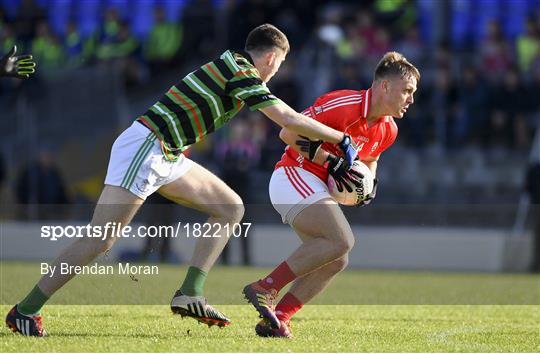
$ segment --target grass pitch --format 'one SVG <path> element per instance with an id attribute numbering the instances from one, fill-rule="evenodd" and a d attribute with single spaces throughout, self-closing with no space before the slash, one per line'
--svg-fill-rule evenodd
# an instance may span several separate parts
<path id="1" fill-rule="evenodd" d="M 339 276 L 316 305 L 307 305 L 293 319 L 293 333 L 295 338 L 291 340 L 260 338 L 255 335 L 254 327 L 258 320 L 256 312 L 250 305 L 242 304 L 239 290 L 247 279 L 256 279 L 265 273 L 266 269 L 217 267 L 210 275 L 206 289 L 212 303 L 220 303 L 220 294 L 226 294 L 237 300 L 216 307 L 232 318 L 233 324 L 227 328 L 208 327 L 193 320 L 172 315 L 166 304 L 185 273 L 185 268 L 162 266 L 159 282 L 150 284 L 167 298 L 162 305 L 150 304 L 113 305 L 91 304 L 93 299 L 113 289 L 115 285 L 99 284 L 92 287 L 92 277 L 81 277 L 55 295 L 55 305 L 46 306 L 43 312 L 45 327 L 49 334 L 46 338 L 28 338 L 13 334 L 4 326 L 0 332 L 0 352 L 297 352 L 434 352 L 540 352 L 540 308 L 538 304 L 539 278 L 534 276 L 367 271 L 348 271 Z M 1 263 L 1 300 L 0 311 L 3 315 L 37 281 L 36 264 L 5 263 Z M 507 297 L 494 298 L 502 301 L 485 304 L 463 305 L 468 283 L 489 284 L 487 288 L 500 290 L 509 278 L 519 279 L 511 293 L 524 301 L 519 305 L 502 304 Z M 462 297 L 452 305 L 442 304 L 412 304 L 409 297 L 418 295 L 402 284 L 422 285 L 427 278 L 440 287 L 424 287 L 425 297 L 434 303 L 438 294 L 454 291 Z M 381 298 L 380 304 L 351 303 L 360 290 L 354 284 L 365 284 L 361 291 L 373 293 L 369 299 Z M 399 293 L 401 287 L 404 293 L 410 291 L 412 295 L 403 297 L 402 304 L 383 304 L 389 300 L 387 292 Z M 131 292 L 142 296 L 137 289 L 144 289 L 145 279 L 139 279 L 138 283 L 130 280 Z M 77 293 L 86 298 L 71 304 L 70 293 Z M 440 284 L 452 284 L 443 289 Z M 454 289 L 460 283 L 464 289 Z M 479 289 L 471 288 L 471 295 Z M 128 291 L 119 284 L 122 292 Z M 86 297 L 81 289 L 87 289 Z M 122 283 L 116 279 L 112 283 Z"/>

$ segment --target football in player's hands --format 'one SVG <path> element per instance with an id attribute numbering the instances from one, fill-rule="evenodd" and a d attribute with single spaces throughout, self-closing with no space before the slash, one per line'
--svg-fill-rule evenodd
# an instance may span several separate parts
<path id="1" fill-rule="evenodd" d="M 358 160 L 356 160 L 349 171 L 341 178 L 335 178 L 330 173 L 327 184 L 331 196 L 340 204 L 349 206 L 360 205 L 369 198 L 373 191 L 375 180 L 371 171 L 368 166 Z"/>

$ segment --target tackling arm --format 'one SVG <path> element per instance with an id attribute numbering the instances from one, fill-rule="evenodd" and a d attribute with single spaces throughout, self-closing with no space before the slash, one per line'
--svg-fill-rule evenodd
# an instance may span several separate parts
<path id="1" fill-rule="evenodd" d="M 310 141 L 285 128 L 280 131 L 280 137 L 284 142 L 309 160 L 317 164 L 325 167 L 328 172 L 334 179 L 336 183 L 338 191 L 343 191 L 344 187 L 348 192 L 352 192 L 354 186 L 359 186 L 361 182 L 359 179 L 364 177 L 355 170 L 350 169 L 351 164 L 342 158 L 334 155 L 320 148 L 320 142 L 316 142 Z"/>
<path id="2" fill-rule="evenodd" d="M 343 132 L 340 132 L 321 123 L 315 120 L 298 113 L 282 101 L 280 103 L 259 109 L 269 118 L 278 124 L 283 128 L 292 131 L 297 134 L 306 136 L 314 140 L 322 140 L 336 144 L 343 142 L 345 136 Z"/>
<path id="3" fill-rule="evenodd" d="M 299 135 L 283 127 L 279 135 L 280 139 L 292 148 L 303 156 L 309 159 L 309 152 L 307 151 L 296 143 L 300 140 L 304 140 Z M 319 148 L 311 161 L 317 164 L 322 165 L 326 162 L 328 158 L 331 154 L 325 150 Z M 366 164 L 371 171 L 374 177 L 376 176 L 377 163 L 379 158 L 379 155 L 375 158 L 371 158 L 366 160 L 362 160 L 363 163 Z"/>
<path id="4" fill-rule="evenodd" d="M 279 135 L 280 139 L 292 148 L 303 156 L 308 159 L 310 158 L 309 151 L 306 151 L 297 145 L 297 141 L 302 140 L 300 136 L 294 132 L 286 128 L 282 128 Z M 319 148 L 315 154 L 315 155 L 311 161 L 317 164 L 322 166 L 327 160 L 330 153 L 324 150 Z"/>

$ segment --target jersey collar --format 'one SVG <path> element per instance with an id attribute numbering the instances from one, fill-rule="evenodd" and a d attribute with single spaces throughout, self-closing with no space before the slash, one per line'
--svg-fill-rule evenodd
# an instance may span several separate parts
<path id="1" fill-rule="evenodd" d="M 241 55 L 248 60 L 251 64 L 251 65 L 255 66 L 254 62 L 251 56 L 247 51 L 243 50 L 237 50 L 233 52 L 235 52 Z"/>
<path id="2" fill-rule="evenodd" d="M 364 92 L 364 94 L 362 98 L 361 109 L 362 114 L 365 120 L 366 119 L 367 119 L 371 103 L 371 88 Z"/>

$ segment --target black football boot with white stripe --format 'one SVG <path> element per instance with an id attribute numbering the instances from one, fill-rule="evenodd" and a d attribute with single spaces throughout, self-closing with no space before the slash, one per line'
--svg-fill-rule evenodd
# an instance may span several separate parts
<path id="1" fill-rule="evenodd" d="M 42 327 L 42 320 L 41 316 L 37 315 L 33 316 L 28 316 L 23 314 L 19 312 L 16 304 L 9 312 L 6 318 L 6 324 L 13 332 L 17 332 L 21 334 L 27 336 L 31 336 L 42 337 L 46 334 Z"/>
<path id="2" fill-rule="evenodd" d="M 214 325 L 221 327 L 227 326 L 231 324 L 231 320 L 208 304 L 206 298 L 202 296 L 189 296 L 185 295 L 179 290 L 177 290 L 171 302 L 171 309 L 174 314 L 179 314 L 183 317 L 191 317 L 202 323 L 206 324 L 210 327 Z"/>

